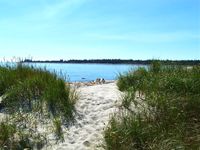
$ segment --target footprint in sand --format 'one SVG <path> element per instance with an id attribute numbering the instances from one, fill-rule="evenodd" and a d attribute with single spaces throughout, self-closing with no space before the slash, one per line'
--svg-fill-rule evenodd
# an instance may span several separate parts
<path id="1" fill-rule="evenodd" d="M 115 104 L 120 95 L 120 92 L 118 91 L 115 83 L 111 83 L 107 84 L 81 87 L 78 89 L 80 92 L 80 98 L 75 106 L 78 113 L 78 114 L 75 119 L 77 121 L 72 126 L 68 128 L 68 132 L 64 135 L 65 139 L 65 142 L 58 145 L 53 146 L 52 148 L 62 150 L 62 149 L 73 150 L 82 150 L 103 149 L 96 147 L 101 144 L 102 144 L 103 140 L 103 134 L 102 136 L 103 131 L 109 120 L 109 117 L 113 112 L 116 108 Z"/>

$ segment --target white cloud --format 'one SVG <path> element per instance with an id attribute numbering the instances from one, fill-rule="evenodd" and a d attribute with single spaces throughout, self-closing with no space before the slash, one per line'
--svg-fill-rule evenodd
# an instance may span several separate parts
<path id="1" fill-rule="evenodd" d="M 84 4 L 86 2 L 91 0 L 56 0 L 52 1 L 48 0 L 0 0 L 0 5 L 2 2 L 2 6 L 6 4 L 8 5 L 12 5 L 17 10 L 13 10 L 19 15 L 14 15 L 10 14 L 10 16 L 6 18 L 3 19 L 3 21 L 25 21 L 40 21 L 57 18 L 58 16 L 67 15 L 71 14 L 72 13 Z M 19 10 L 18 10 L 21 6 L 23 8 Z M 21 14 L 18 14 L 18 12 L 21 12 Z M 2 22 L 2 18 L 0 21 Z"/>
<path id="2" fill-rule="evenodd" d="M 61 20 L 63 16 L 65 16 L 69 15 L 74 12 L 86 2 L 91 0 L 52 0 L 54 1 L 46 0 L 0 0 L 0 4 L 2 1 L 2 3 L 15 6 L 15 8 L 18 8 L 13 12 L 16 12 L 16 15 L 12 15 L 12 14 L 7 17 L 3 18 L 0 19 L 0 27 L 2 28 L 3 32 L 7 30 L 12 31 L 11 34 L 25 33 L 35 33 L 39 31 L 43 32 L 48 31 L 58 26 L 57 20 Z M 21 11 L 20 9 L 20 14 L 18 14 L 18 9 L 22 6 L 23 4 L 23 7 Z"/>

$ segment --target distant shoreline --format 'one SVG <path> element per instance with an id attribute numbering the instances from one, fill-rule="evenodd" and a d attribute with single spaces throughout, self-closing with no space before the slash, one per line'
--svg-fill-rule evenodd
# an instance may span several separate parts
<path id="1" fill-rule="evenodd" d="M 74 60 L 76 59 L 70 60 L 44 60 L 46 61 L 40 60 L 36 60 L 26 59 L 20 62 L 25 63 L 51 63 L 68 64 L 125 64 L 142 65 L 149 65 L 155 60 L 134 60 L 130 59 L 126 60 L 118 59 L 92 59 L 86 60 L 88 59 L 80 60 Z M 174 65 L 198 65 L 200 64 L 200 60 L 159 60 L 161 63 L 169 65 L 173 64 Z"/>

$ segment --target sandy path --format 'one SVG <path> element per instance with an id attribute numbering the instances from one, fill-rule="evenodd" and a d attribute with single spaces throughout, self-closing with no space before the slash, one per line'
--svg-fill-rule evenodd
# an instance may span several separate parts
<path id="1" fill-rule="evenodd" d="M 65 134 L 64 136 L 65 140 L 63 143 L 61 143 L 55 147 L 53 147 L 53 149 L 60 150 L 86 150 L 103 149 L 96 146 L 102 143 L 103 139 L 103 131 L 108 122 L 111 115 L 116 109 L 118 101 L 120 94 L 120 92 L 118 91 L 115 83 L 110 83 L 108 84 L 99 85 L 91 86 L 81 87 L 78 89 L 80 93 L 80 98 L 77 102 L 76 107 L 78 115 L 76 117 L 76 121 L 75 125 L 71 126 Z"/>

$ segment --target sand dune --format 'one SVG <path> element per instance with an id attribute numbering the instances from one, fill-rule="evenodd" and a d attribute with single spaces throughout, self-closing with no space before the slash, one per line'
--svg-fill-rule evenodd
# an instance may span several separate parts
<path id="1" fill-rule="evenodd" d="M 77 102 L 76 107 L 77 113 L 76 120 L 75 124 L 68 128 L 64 136 L 65 141 L 62 143 L 53 146 L 52 149 L 61 150 L 82 150 L 99 149 L 103 149 L 97 145 L 102 144 L 103 140 L 103 131 L 107 124 L 109 120 L 110 116 L 116 110 L 119 103 L 118 99 L 119 99 L 120 94 L 115 83 L 110 83 L 108 84 L 96 85 L 92 86 L 88 86 L 80 87 L 78 90 L 80 94 L 80 98 Z"/>

